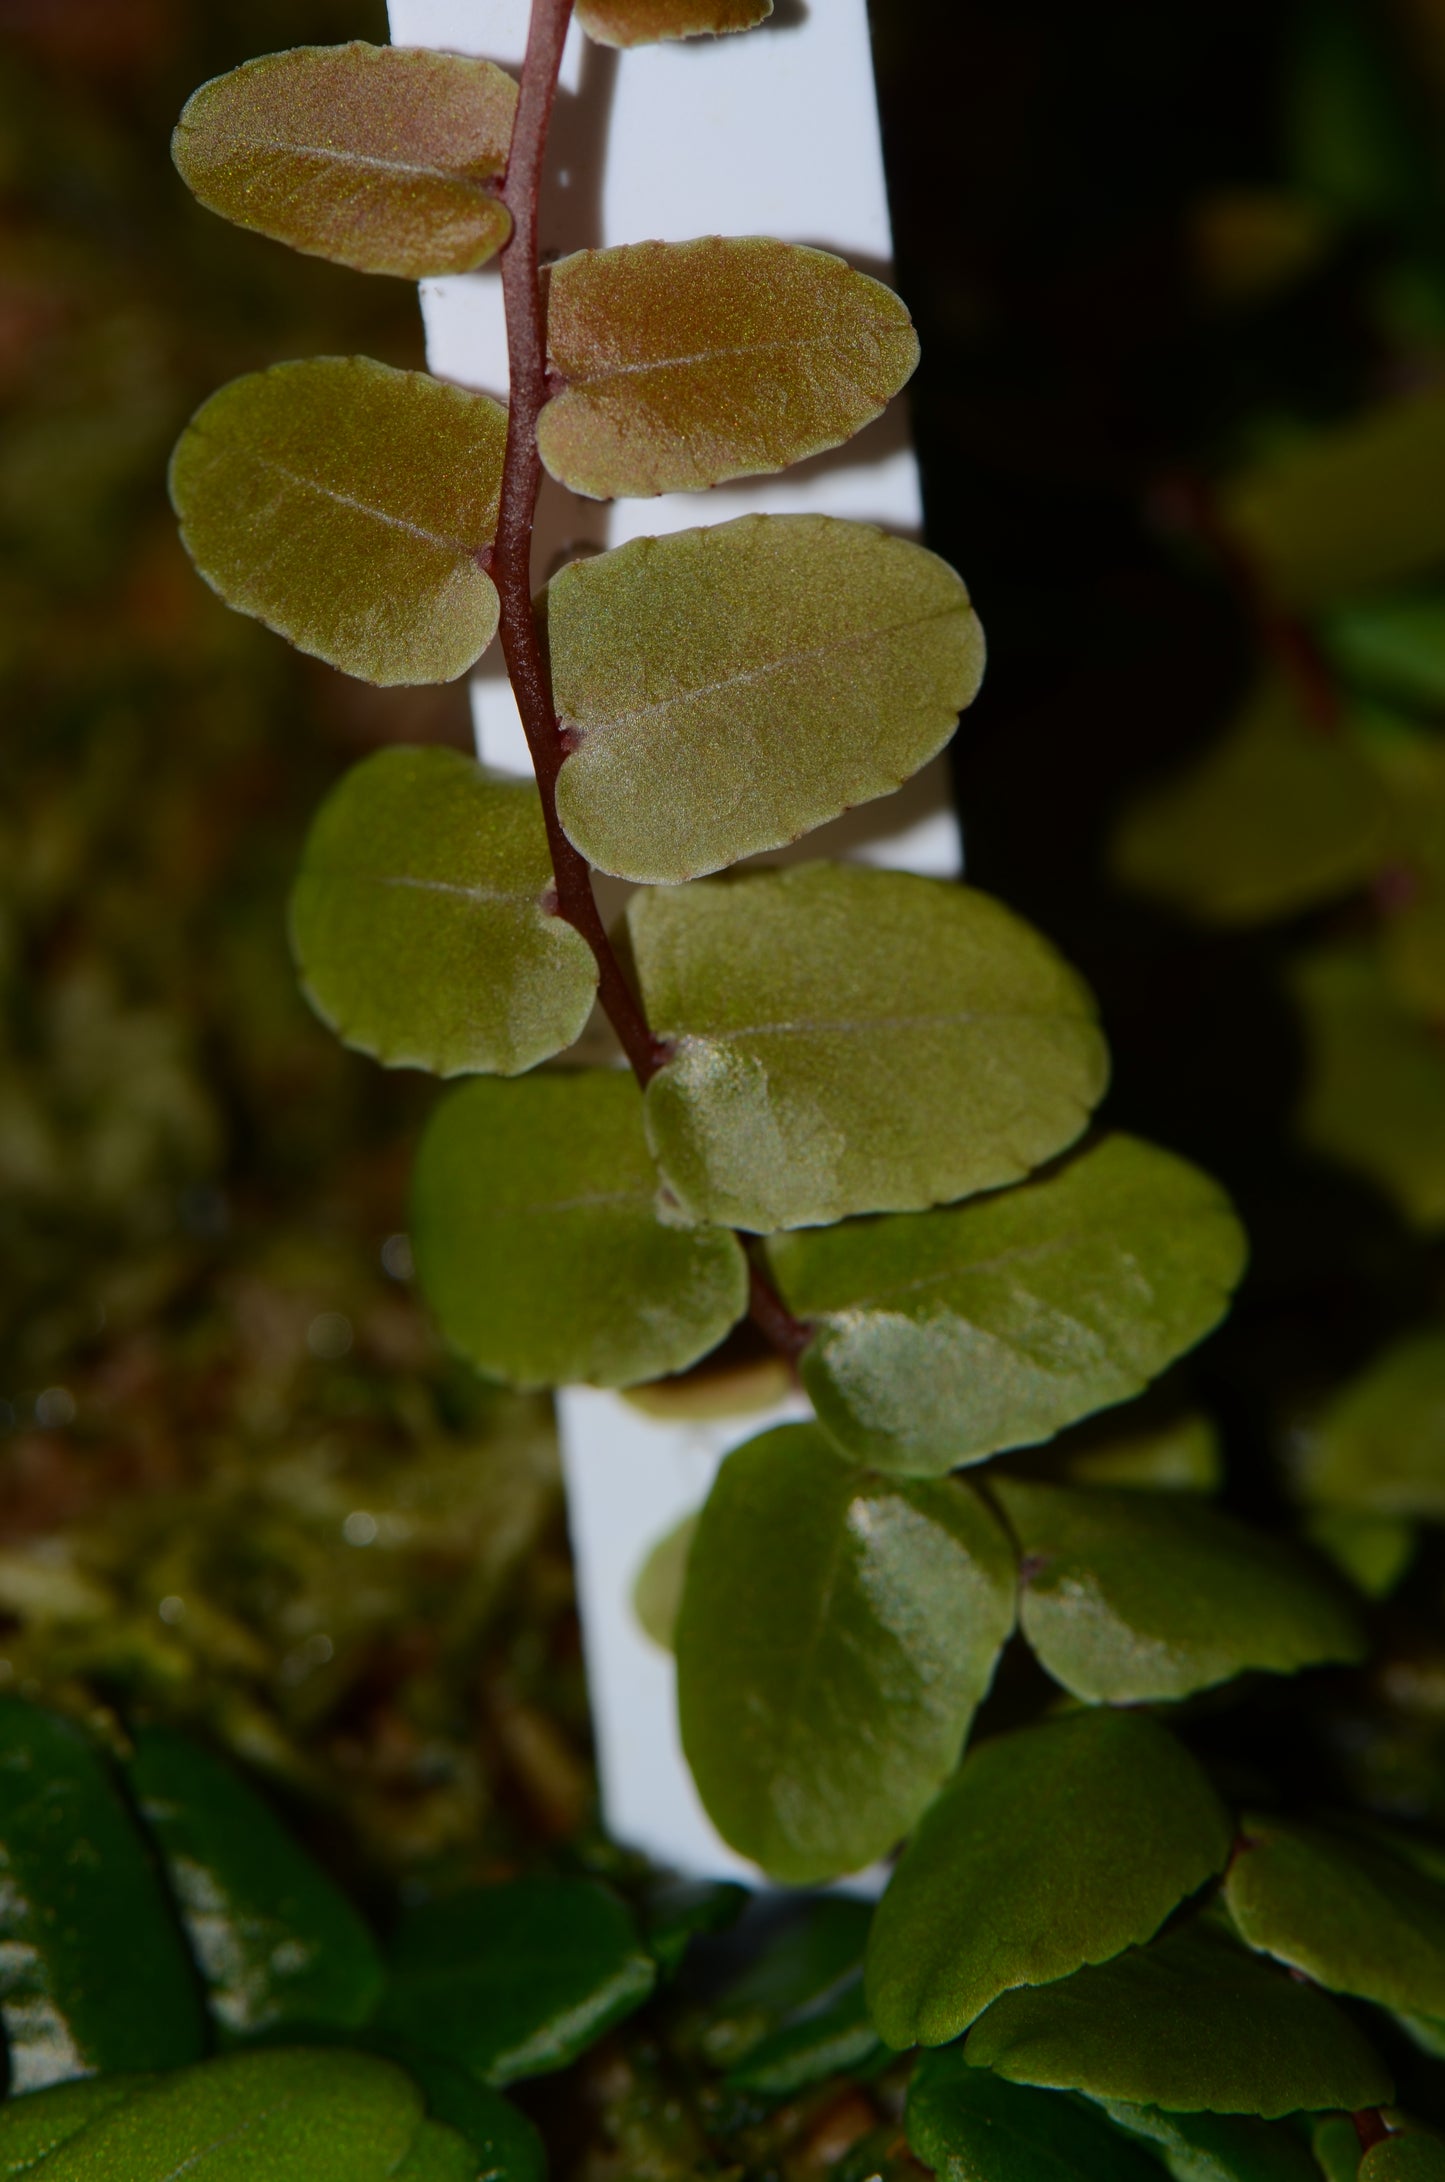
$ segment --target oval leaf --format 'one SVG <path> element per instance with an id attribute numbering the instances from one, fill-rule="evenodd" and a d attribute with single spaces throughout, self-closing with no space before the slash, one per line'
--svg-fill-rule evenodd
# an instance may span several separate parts
<path id="1" fill-rule="evenodd" d="M 102 1757 L 81 1732 L 64 1719 L 20 1700 L 0 1699 L 0 1925 L 0 2016 L 8 2046 L 10 2090 L 22 2093 L 90 2072 L 164 2069 L 193 2060 L 205 2049 L 205 2028 L 200 1996 L 180 1933 L 143 1842 Z"/>
<path id="2" fill-rule="evenodd" d="M 510 215 L 488 187 L 505 169 L 518 93 L 515 81 L 494 64 L 453 54 L 355 42 L 335 47 L 302 47 L 252 60 L 202 85 L 187 102 L 172 140 L 172 156 L 182 177 L 202 205 L 243 227 L 354 269 L 412 279 L 469 271 L 494 255 L 511 233 Z"/>
<path id="3" fill-rule="evenodd" d="M 231 607 L 255 617 L 305 651 L 365 681 L 381 685 L 441 683 L 463 674 L 489 645 L 500 615 L 497 593 L 476 559 L 495 533 L 506 425 L 505 410 L 485 396 L 360 357 L 324 357 L 278 365 L 233 381 L 203 404 L 180 439 L 171 462 L 170 489 L 184 544 L 201 575 Z"/>
<path id="4" fill-rule="evenodd" d="M 1445 1520 L 1445 1333 L 1426 1331 L 1394 1343 L 1336 1396 L 1313 1431 L 1303 1438 L 1296 1464 L 1300 1488 L 1308 1498 L 1344 1509 Z"/>
<path id="5" fill-rule="evenodd" d="M 1025 1556 L 1026 1579 L 1019 1608 L 1022 1632 L 1049 1675 L 1086 1701 L 1125 1704 L 1176 1700 L 1250 1669 L 1287 1673 L 1317 1664 L 1359 1659 L 1366 1650 L 1364 1634 L 1344 1595 L 1281 1542 L 1185 1495 L 1066 1488 L 1003 1477 L 997 1481 L 998 1496 Z"/>
<path id="6" fill-rule="evenodd" d="M 19 2096 L 10 2095 L 0 2105 L 0 2182 L 21 2182 L 32 2176 L 46 2156 L 111 2110 L 122 2105 L 155 2082 L 149 2074 L 111 2074 L 78 2079 Z"/>
<path id="7" fill-rule="evenodd" d="M 859 1868 L 883 1853 L 913 1824 L 953 1768 L 1014 1618 L 1014 1563 L 1007 1539 L 982 1502 L 960 1483 L 898 1485 L 843 1465 L 818 1427 L 800 1423 L 765 1433 L 726 1458 L 698 1522 L 675 1636 L 682 1743 L 706 1809 L 726 1841 L 778 1880 L 805 1885 Z"/>
<path id="8" fill-rule="evenodd" d="M 547 1878 L 479 1888 L 405 1912 L 393 1942 L 390 1986 L 380 2019 L 400 2032 L 496 2085 L 560 2070 L 646 1999 L 655 1981 L 655 1963 L 643 1949 L 630 1913 L 612 1892 L 589 1879 Z"/>
<path id="9" fill-rule="evenodd" d="M 1107 1052 L 1089 991 L 1042 937 L 989 896 L 955 884 L 901 873 L 821 863 L 633 897 L 627 928 L 650 1026 L 676 1050 L 646 1092 L 647 1137 L 673 1192 L 694 1214 L 762 1232 L 836 1220 L 854 1212 L 921 1207 L 1015 1181 L 1078 1137 L 1107 1081 Z"/>
<path id="10" fill-rule="evenodd" d="M 1116 1135 L 1094 1145 L 1045 1178 L 961 1207 L 774 1238 L 768 1254 L 789 1308 L 818 1329 L 802 1358 L 802 1378 L 823 1423 L 849 1454 L 888 1470 L 928 1475 L 1043 1439 L 1092 1411 L 1127 1399 L 1217 1324 L 1244 1264 L 1245 1240 L 1223 1191 L 1187 1162 L 1138 1140 Z"/>
<path id="11" fill-rule="evenodd" d="M 470 2182 L 548 2182 L 545 2151 L 537 2128 L 509 2099 L 449 2059 L 397 2033 L 367 2029 L 365 2047 L 402 2067 L 424 2094 L 429 2115 L 463 2137 L 473 2154 Z"/>
<path id="12" fill-rule="evenodd" d="M 753 852 L 777 848 L 852 806 L 892 792 L 943 747 L 982 680 L 983 640 L 964 585 L 951 568 L 923 548 L 865 525 L 819 516 L 748 516 L 714 527 L 641 540 L 563 569 L 546 593 L 555 700 L 572 745 L 557 782 L 558 817 L 575 846 L 602 870 L 645 884 L 683 881 L 722 868 Z"/>
<path id="13" fill-rule="evenodd" d="M 314 820 L 290 903 L 291 943 L 307 999 L 345 1042 L 393 1066 L 418 1066 L 446 1076 L 472 1071 L 516 1075 L 570 1046 L 585 1026 L 598 983 L 595 959 L 582 936 L 545 906 L 553 876 L 538 792 L 531 783 L 494 776 L 460 753 L 440 747 L 395 746 L 377 753 L 343 777 Z"/>
<path id="14" fill-rule="evenodd" d="M 747 30 L 766 19 L 772 12 L 773 0 L 578 0 L 577 17 L 584 30 L 597 42 L 623 48 L 650 43 Z"/>
<path id="15" fill-rule="evenodd" d="M 698 1519 L 695 1513 L 684 1518 L 650 1549 L 635 1579 L 632 1590 L 632 1608 L 641 1628 L 661 1650 L 672 1651 L 684 1585 L 688 1558 Z"/>
<path id="16" fill-rule="evenodd" d="M 1359 2167 L 1358 2182 L 1445 2182 L 1445 2144 L 1435 2137 L 1416 2130 L 1392 2135 L 1371 2149 Z"/>
<path id="17" fill-rule="evenodd" d="M 1197 1763 L 1167 1731 L 1142 1713 L 1083 1712 L 987 1741 L 973 1751 L 923 1820 L 901 1859 L 875 1917 L 869 1943 L 867 1978 L 870 2009 L 881 2036 L 894 2047 L 942 2044 L 956 2037 L 999 1995 L 1014 1986 L 1044 1984 L 1151 1937 L 1178 1903 L 1224 1867 L 1232 1841 L 1232 1824 Z"/>
<path id="18" fill-rule="evenodd" d="M 729 2071 L 730 2086 L 780 2100 L 838 2073 L 863 2070 L 872 2062 L 886 2057 L 865 2005 L 862 1976 L 858 1973 L 822 2007 L 769 2034 L 750 2050 L 745 2060 Z"/>
<path id="19" fill-rule="evenodd" d="M 1352 2111 L 1388 2103 L 1394 2090 L 1385 2067 L 1349 2020 L 1324 1994 L 1245 1954 L 1227 1941 L 1197 1928 L 1180 1932 L 1049 1985 L 1011 1992 L 998 1999 L 968 2034 L 966 2060 L 1015 2081 L 1175 2111 L 1255 2114 L 1265 2118 L 1330 2108 Z"/>
<path id="20" fill-rule="evenodd" d="M 578 253 L 553 266 L 549 276 L 547 328 L 551 366 L 568 384 L 542 411 L 537 440 L 546 469 L 571 489 L 596 499 L 698 490 L 741 476 L 771 472 L 845 442 L 880 414 L 917 367 L 918 343 L 906 308 L 891 290 L 823 251 L 765 238 L 709 237 L 682 243 L 647 242 Z"/>
<path id="21" fill-rule="evenodd" d="M 1223 1895 L 1243 1939 L 1330 1989 L 1374 2001 L 1390 2009 L 1445 2016 L 1445 1887 L 1379 1845 L 1319 1828 L 1252 1813 L 1242 1821 L 1243 1846 L 1231 1864 Z"/>
<path id="22" fill-rule="evenodd" d="M 328 2024 L 353 2027 L 366 2021 L 381 1995 L 381 1963 L 366 1925 L 341 1891 L 283 1827 L 267 1805 L 233 1769 L 176 1731 L 156 1726 L 138 1733 L 129 1771 L 133 1793 L 159 1848 L 217 2022 L 225 2033 L 240 2037 L 285 2025 Z"/>
<path id="23" fill-rule="evenodd" d="M 641 1103 L 632 1079 L 607 1070 L 533 1077 L 512 1084 L 483 1079 L 451 1095 L 436 1109 L 420 1146 L 414 1180 L 412 1234 L 419 1278 L 449 1342 L 484 1372 L 525 1388 L 579 1381 L 608 1386 L 628 1385 L 684 1369 L 714 1346 L 747 1311 L 747 1265 L 736 1237 L 723 1229 L 685 1226 L 660 1208 L 658 1179 L 643 1137 Z"/>
<path id="24" fill-rule="evenodd" d="M 946 2182 L 1084 2182 L 1159 2182 L 1160 2170 L 1152 2159 L 1132 2146 L 1100 2112 L 1070 2097 L 1016 2085 L 967 2065 L 962 2050 L 954 2048 L 924 2056 L 910 2080 L 905 2118 L 908 2144 L 918 2159 Z"/>
<path id="25" fill-rule="evenodd" d="M 1245 2116 L 1201 2114 L 1167 2114 L 1158 2109 L 1107 2101 L 1104 2109 L 1117 2127 L 1155 2147 L 1175 2182 L 1320 2182 L 1320 2172 L 1304 2142 L 1287 2128 Z"/>

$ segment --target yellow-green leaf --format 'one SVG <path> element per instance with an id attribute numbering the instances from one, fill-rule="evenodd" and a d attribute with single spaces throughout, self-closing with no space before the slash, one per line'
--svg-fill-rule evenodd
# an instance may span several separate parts
<path id="1" fill-rule="evenodd" d="M 1294 1460 L 1299 1490 L 1310 1500 L 1354 1512 L 1445 1520 L 1445 1332 L 1431 1329 L 1410 1335 L 1392 1344 L 1333 1398 L 1314 1428 L 1300 1435 Z"/>
<path id="2" fill-rule="evenodd" d="M 1124 1432 L 1113 1421 L 1109 1430 L 1091 1427 L 1067 1453 L 1063 1469 L 1069 1480 L 1080 1484 L 1211 1493 L 1223 1483 L 1223 1461 L 1219 1431 L 1209 1418 L 1195 1411 L 1178 1416 L 1169 1423 Z"/>
<path id="3" fill-rule="evenodd" d="M 697 1215 L 761 1232 L 835 1220 L 856 1212 L 919 1208 L 1018 1180 L 1078 1137 L 1107 1082 L 1107 1052 L 1089 991 L 1042 936 L 989 896 L 948 882 L 861 867 L 820 863 L 634 896 L 627 926 L 650 1026 L 675 1049 L 646 1092 L 648 1139 L 675 1195 Z"/>
<path id="4" fill-rule="evenodd" d="M 1346 1596 L 1280 1540 L 1246 1526 L 1230 1514 L 1179 1494 L 1062 1487 L 1002 1476 L 995 1489 L 1025 1557 L 1026 1578 L 1019 1611 L 1023 1633 L 1045 1669 L 1072 1694 L 1087 1701 L 1122 1704 L 1177 1700 L 1251 1669 L 1287 1673 L 1315 1664 L 1359 1659 L 1367 1646 Z"/>
<path id="5" fill-rule="evenodd" d="M 292 945 L 307 998 L 346 1042 L 392 1066 L 417 1066 L 446 1076 L 466 1072 L 519 1074 L 572 1044 L 586 1023 L 597 985 L 596 964 L 585 939 L 545 906 L 553 875 L 537 789 L 531 784 L 494 776 L 460 753 L 437 746 L 396 746 L 380 751 L 347 774 L 324 803 L 311 828 L 289 908 Z"/>
<path id="6" fill-rule="evenodd" d="M 467 271 L 486 262 L 508 239 L 511 218 L 489 186 L 505 169 L 518 93 L 514 80 L 494 64 L 453 54 L 357 42 L 335 47 L 302 47 L 261 57 L 204 84 L 188 99 L 171 144 L 176 166 L 197 199 L 213 212 L 298 249 L 361 270 L 413 279 Z"/>
<path id="7" fill-rule="evenodd" d="M 572 746 L 558 779 L 558 815 L 576 846 L 602 870 L 642 883 L 671 883 L 707 874 L 754 852 L 778 848 L 850 807 L 891 792 L 945 745 L 982 679 L 984 641 L 961 578 L 926 549 L 863 524 L 819 516 L 751 516 L 713 527 L 642 540 L 564 569 L 548 586 L 546 607 L 555 698 Z"/>
<path id="8" fill-rule="evenodd" d="M 598 1070 L 539 1075 L 512 1082 L 483 1078 L 448 1096 L 436 1109 L 421 1143 L 414 1180 L 412 1234 L 419 1278 L 448 1341 L 485 1373 L 525 1388 L 577 1381 L 613 1386 L 632 1384 L 685 1368 L 715 1345 L 747 1309 L 747 1265 L 736 1237 L 724 1229 L 685 1225 L 665 1204 L 643 1134 L 640 1099 L 630 1075 Z"/>
<path id="9" fill-rule="evenodd" d="M 1387 804 L 1377 773 L 1344 733 L 1326 733 L 1302 717 L 1296 696 L 1282 680 L 1260 685 L 1219 741 L 1180 775 L 1140 798 L 1125 813 L 1112 844 L 1112 870 L 1121 884 L 1208 923 L 1242 925 L 1292 913 L 1364 883 L 1383 860 Z"/>
<path id="10" fill-rule="evenodd" d="M 202 576 L 229 605 L 266 623 L 296 646 L 365 681 L 385 685 L 445 682 L 467 671 L 497 630 L 499 598 L 477 559 L 495 535 L 506 425 L 505 411 L 487 397 L 366 359 L 329 357 L 282 364 L 231 382 L 201 406 L 171 458 L 170 487 L 185 545 Z"/>
<path id="11" fill-rule="evenodd" d="M 777 1236 L 767 1248 L 789 1308 L 817 1329 L 800 1366 L 820 1419 L 854 1458 L 904 1473 L 935 1474 L 1011 1447 L 1042 1441 L 1081 1417 L 1130 1397 L 1218 1323 L 1244 1265 L 1244 1236 L 1222 1190 L 1187 1162 L 1136 1139 L 1113 1135 L 1042 1178 L 962 1206 Z"/>
<path id="12" fill-rule="evenodd" d="M 634 1580 L 632 1591 L 633 1610 L 642 1629 L 662 1650 L 672 1651 L 693 1538 L 697 1528 L 697 1513 L 686 1516 L 655 1543 L 646 1556 Z"/>
<path id="13" fill-rule="evenodd" d="M 577 17 L 584 30 L 597 42 L 623 48 L 643 44 L 748 30 L 764 20 L 772 13 L 773 0 L 578 0 Z"/>
<path id="14" fill-rule="evenodd" d="M 682 243 L 648 242 L 577 253 L 551 268 L 547 326 L 551 365 L 568 384 L 542 411 L 537 440 L 545 467 L 571 489 L 597 499 L 699 490 L 736 477 L 773 471 L 842 443 L 881 413 L 917 367 L 918 343 L 906 308 L 892 291 L 824 251 L 765 238 L 709 237 Z"/>

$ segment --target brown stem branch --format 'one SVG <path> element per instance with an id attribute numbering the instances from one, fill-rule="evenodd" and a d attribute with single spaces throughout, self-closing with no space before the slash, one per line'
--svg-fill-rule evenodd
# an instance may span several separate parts
<path id="1" fill-rule="evenodd" d="M 1366 2153 L 1379 2143 L 1384 2141 L 1390 2133 L 1378 2108 L 1354 2112 L 1350 2117 L 1354 2125 L 1362 2154 Z"/>
<path id="2" fill-rule="evenodd" d="M 512 219 L 512 235 L 501 256 L 510 374 L 509 413 L 497 533 L 488 570 L 499 594 L 502 647 L 537 779 L 555 878 L 557 912 L 585 938 L 597 963 L 601 1004 L 641 1085 L 645 1085 L 666 1058 L 666 1048 L 653 1037 L 606 933 L 593 893 L 590 867 L 561 829 L 556 807 L 556 780 L 565 753 L 531 595 L 532 536 L 542 472 L 536 437 L 538 420 L 548 397 L 545 321 L 538 256 L 538 209 L 546 145 L 573 0 L 534 0 L 507 173 L 501 193 Z"/>

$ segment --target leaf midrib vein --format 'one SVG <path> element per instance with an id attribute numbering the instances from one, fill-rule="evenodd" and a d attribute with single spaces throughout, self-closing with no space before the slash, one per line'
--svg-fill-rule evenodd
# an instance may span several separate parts
<path id="1" fill-rule="evenodd" d="M 357 498 L 341 490 L 298 472 L 276 458 L 263 452 L 254 457 L 259 468 L 271 471 L 302 490 L 356 511 L 384 525 L 401 531 L 428 545 L 442 549 L 461 558 L 469 558 L 478 549 L 464 542 L 429 531 L 422 525 Z"/>

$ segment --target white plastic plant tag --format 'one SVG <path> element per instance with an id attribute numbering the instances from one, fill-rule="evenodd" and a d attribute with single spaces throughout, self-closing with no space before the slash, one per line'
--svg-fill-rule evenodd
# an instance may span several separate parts
<path id="1" fill-rule="evenodd" d="M 546 255 L 643 239 L 680 240 L 706 234 L 759 234 L 819 245 L 886 279 L 891 245 L 865 0 L 778 0 L 769 24 L 748 34 L 612 53 L 570 32 L 553 132 L 540 238 Z M 558 1413 L 604 1809 L 613 1836 L 687 1875 L 760 1878 L 719 1839 L 703 1811 L 679 1748 L 672 1658 L 645 1634 L 632 1607 L 633 1584 L 652 1546 L 701 1503 L 724 1454 L 771 1425 L 810 1413 L 800 1393 L 771 1408 L 704 1422 L 652 1416 L 611 1392 L 575 1387 L 559 1392 Z M 547 480 L 539 512 L 533 571 L 538 584 L 575 553 L 754 512 L 810 512 L 867 520 L 908 536 L 920 531 L 922 503 L 904 404 L 841 449 L 781 474 L 708 491 L 602 505 L 577 499 Z M 899 791 L 807 836 L 795 855 L 853 857 L 942 877 L 957 876 L 963 851 L 942 758 Z M 429 364 L 441 376 L 503 395 L 508 359 L 498 272 L 491 269 L 421 284 Z M 529 0 L 389 0 L 393 41 L 482 55 L 517 69 L 525 51 Z M 531 770 L 497 646 L 472 684 L 478 751 L 490 766 Z M 621 895 L 608 881 L 603 908 L 610 917 Z"/>

